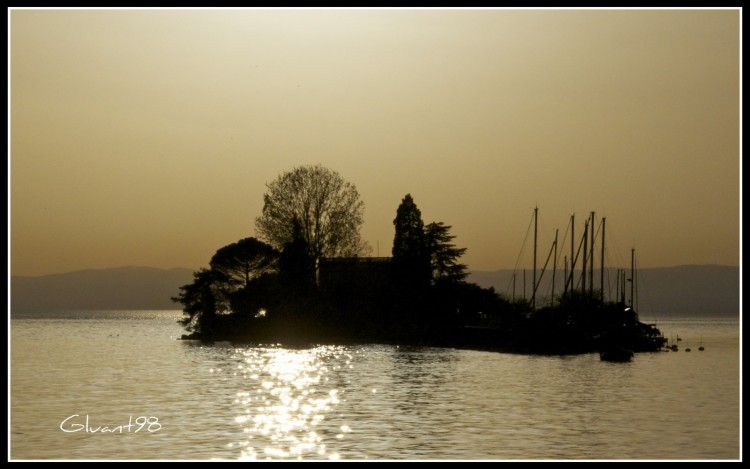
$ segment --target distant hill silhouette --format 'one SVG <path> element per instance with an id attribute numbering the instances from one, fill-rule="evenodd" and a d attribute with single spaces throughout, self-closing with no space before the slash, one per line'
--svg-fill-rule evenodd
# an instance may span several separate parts
<path id="1" fill-rule="evenodd" d="M 179 309 L 181 305 L 171 302 L 170 297 L 177 295 L 181 286 L 192 282 L 192 269 L 181 268 L 165 270 L 147 267 L 123 267 L 97 270 L 87 270 L 44 276 L 12 276 L 10 292 L 12 312 L 102 309 Z M 684 317 L 739 316 L 739 267 L 711 265 L 687 265 L 674 267 L 638 269 L 638 309 L 643 317 L 679 316 Z M 484 287 L 494 287 L 499 293 L 511 295 L 512 270 L 472 271 L 466 280 Z M 547 273 L 540 286 L 537 301 L 541 303 L 551 290 L 549 282 L 551 275 Z M 523 297 L 522 271 L 516 276 L 516 296 Z M 562 273 L 558 272 L 555 291 L 559 294 L 562 284 Z M 531 296 L 531 271 L 527 270 L 527 296 Z M 599 284 L 599 272 L 595 269 L 595 289 Z M 613 294 L 615 279 L 612 273 Z"/>
<path id="2" fill-rule="evenodd" d="M 12 276 L 10 294 L 12 312 L 103 309 L 104 310 L 120 309 L 127 310 L 150 309 L 181 309 L 180 305 L 172 302 L 170 298 L 178 294 L 180 286 L 192 282 L 192 269 L 180 268 L 165 270 L 147 267 L 122 267 L 97 270 L 85 270 L 45 276 Z"/>
<path id="3" fill-rule="evenodd" d="M 644 317 L 724 317 L 739 316 L 740 303 L 739 267 L 712 265 L 684 265 L 675 267 L 653 268 L 645 268 L 637 270 L 637 304 L 640 315 Z M 472 271 L 467 280 L 483 287 L 493 287 L 500 293 L 512 297 L 512 270 Z M 551 273 L 547 272 L 541 282 L 537 295 L 537 304 L 540 304 L 540 298 L 548 298 L 551 291 Z M 516 274 L 516 297 L 523 297 L 523 271 Z M 561 291 L 563 274 L 557 271 L 555 291 L 558 296 Z M 531 296 L 531 270 L 527 268 L 526 277 L 527 298 Z M 611 272 L 611 295 L 615 295 L 616 274 Z M 599 270 L 595 269 L 594 288 L 599 289 Z M 608 286 L 605 281 L 605 298 L 610 299 Z"/>

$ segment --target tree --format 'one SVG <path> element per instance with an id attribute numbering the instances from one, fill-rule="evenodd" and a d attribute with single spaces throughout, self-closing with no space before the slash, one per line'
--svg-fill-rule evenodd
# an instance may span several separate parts
<path id="1" fill-rule="evenodd" d="M 200 333 L 206 333 L 210 331 L 217 313 L 227 311 L 229 307 L 229 297 L 227 289 L 228 279 L 225 274 L 212 270 L 203 268 L 193 273 L 194 282 L 181 286 L 179 295 L 171 298 L 173 302 L 181 303 L 186 316 L 181 322 L 187 329 Z"/>
<path id="2" fill-rule="evenodd" d="M 355 256 L 367 251 L 367 244 L 360 239 L 359 230 L 363 222 L 364 203 L 360 200 L 355 186 L 347 182 L 336 172 L 319 165 L 301 166 L 283 174 L 267 185 L 262 215 L 254 220 L 258 236 L 279 250 L 294 239 L 294 218 L 298 220 L 301 226 L 302 237 L 306 243 L 309 254 L 315 265 L 321 257 Z"/>
<path id="3" fill-rule="evenodd" d="M 450 242 L 456 237 L 448 233 L 451 227 L 441 222 L 432 222 L 425 229 L 426 241 L 430 257 L 430 262 L 433 282 L 446 281 L 455 282 L 459 282 L 464 280 L 468 274 L 466 271 L 467 266 L 458 262 L 458 259 L 466 252 L 466 248 L 458 248 Z"/>
<path id="4" fill-rule="evenodd" d="M 399 282 L 404 282 L 411 287 L 422 286 L 424 282 L 429 283 L 430 269 L 430 261 L 428 247 L 424 229 L 424 224 L 421 217 L 421 212 L 417 207 L 409 193 L 403 199 L 397 210 L 397 214 L 394 220 L 395 230 L 394 242 L 392 250 L 393 263 L 397 273 L 400 277 Z"/>
<path id="5" fill-rule="evenodd" d="M 279 274 L 282 285 L 296 293 L 307 292 L 314 285 L 315 275 L 315 270 L 313 262 L 309 254 L 308 246 L 303 237 L 301 224 L 297 218 L 293 219 L 293 239 L 285 245 L 278 262 Z"/>
<path id="6" fill-rule="evenodd" d="M 276 264 L 279 257 L 279 252 L 271 246 L 253 237 L 249 237 L 223 247 L 216 251 L 210 262 L 211 269 L 225 275 L 231 285 L 240 288 L 244 288 L 248 286 L 251 280 L 276 269 Z"/>

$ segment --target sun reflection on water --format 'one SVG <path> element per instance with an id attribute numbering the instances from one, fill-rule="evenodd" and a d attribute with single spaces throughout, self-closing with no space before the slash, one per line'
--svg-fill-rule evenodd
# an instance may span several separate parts
<path id="1" fill-rule="evenodd" d="M 291 350 L 278 347 L 236 349 L 234 358 L 238 361 L 236 372 L 247 380 L 246 390 L 237 392 L 234 401 L 238 414 L 234 420 L 241 427 L 245 437 L 241 441 L 229 444 L 230 448 L 239 448 L 241 460 L 265 459 L 339 459 L 338 453 L 327 451 L 326 440 L 330 438 L 339 440 L 353 430 L 347 425 L 335 426 L 325 425 L 325 418 L 339 402 L 339 391 L 328 379 L 329 369 L 335 369 L 345 363 L 348 368 L 352 358 L 343 347 L 321 346 L 305 350 Z"/>

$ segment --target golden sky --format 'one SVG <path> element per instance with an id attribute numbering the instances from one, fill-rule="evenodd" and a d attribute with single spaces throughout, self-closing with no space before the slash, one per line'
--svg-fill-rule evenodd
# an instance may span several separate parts
<path id="1" fill-rule="evenodd" d="M 629 266 L 629 251 L 634 246 L 641 267 L 699 264 L 740 265 L 740 10 L 721 10 L 407 10 L 33 10 L 10 10 L 10 274 L 39 275 L 82 269 L 140 265 L 164 268 L 205 266 L 217 248 L 255 234 L 253 221 L 261 212 L 266 183 L 296 166 L 321 163 L 356 185 L 365 204 L 363 235 L 375 254 L 390 255 L 396 210 L 405 194 L 411 193 L 426 223 L 439 220 L 451 226 L 457 246 L 469 248 L 463 259 L 473 271 L 512 268 L 517 262 L 535 205 L 539 207 L 539 257 L 545 258 L 557 227 L 561 238 L 574 212 L 577 237 L 590 210 L 607 219 L 607 262 Z"/>

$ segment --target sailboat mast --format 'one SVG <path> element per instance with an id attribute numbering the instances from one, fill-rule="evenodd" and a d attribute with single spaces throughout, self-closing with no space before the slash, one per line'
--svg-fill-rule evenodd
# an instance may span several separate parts
<path id="1" fill-rule="evenodd" d="M 584 225 L 583 242 L 583 252 L 582 273 L 581 280 L 582 278 L 581 287 L 581 292 L 585 295 L 586 288 L 587 272 L 587 266 L 588 262 L 587 258 L 588 248 L 588 236 L 589 220 L 586 220 Z"/>
<path id="2" fill-rule="evenodd" d="M 532 310 L 535 306 L 536 280 L 537 256 L 537 227 L 538 211 L 538 207 L 535 207 L 534 212 L 534 241 L 533 264 L 532 291 L 532 295 L 531 304 Z"/>
<path id="3" fill-rule="evenodd" d="M 575 214 L 571 214 L 571 254 L 570 258 L 571 262 L 570 271 L 570 290 L 572 294 L 574 288 L 573 277 L 574 279 L 575 256 L 575 238 L 574 234 L 575 226 Z M 566 287 L 567 285 L 567 278 L 566 280 Z"/>
<path id="4" fill-rule="evenodd" d="M 601 293 L 600 291 L 602 304 L 604 304 L 604 268 L 605 246 L 605 235 L 606 217 L 602 217 L 602 234 L 601 257 L 601 268 L 600 266 L 601 274 L 600 285 Z"/>
<path id="5" fill-rule="evenodd" d="M 554 245 L 554 257 L 553 261 L 552 284 L 551 305 L 554 306 L 555 283 L 556 270 L 557 254 L 557 250 L 558 234 L 559 230 L 557 228 L 556 231 Z"/>
<path id="6" fill-rule="evenodd" d="M 635 249 L 631 249 L 631 276 L 630 281 L 631 279 L 630 292 L 630 305 L 632 309 L 634 306 L 634 285 L 635 281 L 634 270 L 635 263 L 634 258 L 635 260 L 634 253 Z"/>
<path id="7" fill-rule="evenodd" d="M 620 269 L 617 269 L 616 280 L 616 297 L 619 301 L 620 295 Z"/>
<path id="8" fill-rule="evenodd" d="M 589 270 L 590 274 L 589 283 L 589 294 L 593 297 L 594 265 L 594 255 L 595 233 L 595 222 L 594 224 L 595 216 L 595 212 L 591 211 L 591 226 L 590 228 L 591 232 L 590 253 L 589 260 L 590 264 L 590 268 Z"/>
<path id="9" fill-rule="evenodd" d="M 634 292 L 634 298 L 633 302 L 634 306 L 633 310 L 637 310 L 639 309 L 638 304 L 638 284 L 637 286 L 638 281 L 638 277 L 635 271 L 637 268 L 637 263 L 634 254 L 634 249 L 633 252 L 633 268 L 634 286 L 633 284 Z"/>

